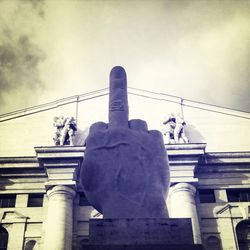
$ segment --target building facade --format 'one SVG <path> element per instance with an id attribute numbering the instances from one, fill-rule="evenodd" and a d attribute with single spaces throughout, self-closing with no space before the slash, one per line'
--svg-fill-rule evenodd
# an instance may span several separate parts
<path id="1" fill-rule="evenodd" d="M 16 250 L 25 249 L 84 249 L 84 245 L 88 243 L 89 233 L 89 219 L 94 218 L 102 218 L 102 215 L 91 206 L 85 196 L 79 178 L 79 174 L 85 151 L 84 142 L 87 135 L 86 129 L 92 122 L 91 112 L 100 114 L 103 106 L 101 101 L 99 108 L 85 110 L 88 105 L 95 105 L 84 102 L 77 103 L 63 100 L 62 103 L 52 104 L 23 111 L 15 112 L 1 116 L 0 129 L 1 150 L 0 169 L 0 249 Z M 173 104 L 173 100 L 169 100 L 163 105 L 161 100 L 155 105 L 162 106 L 162 115 L 157 124 L 154 116 L 150 125 L 150 118 L 142 112 L 148 104 L 142 100 L 143 105 L 137 110 L 132 110 L 132 116 L 140 118 L 138 114 L 142 113 L 143 118 L 148 121 L 150 127 L 160 129 L 155 125 L 160 123 L 166 109 L 173 113 L 182 112 L 187 124 L 185 129 L 189 142 L 165 144 L 170 163 L 171 183 L 167 204 L 170 218 L 191 218 L 192 223 L 194 243 L 203 245 L 206 250 L 226 249 L 250 249 L 250 222 L 249 218 L 250 204 L 250 150 L 250 145 L 248 133 L 250 114 L 206 106 L 199 104 L 194 105 L 187 102 L 186 107 L 182 100 Z M 74 146 L 64 145 L 53 145 L 53 118 L 56 114 L 73 115 L 77 117 L 78 129 Z M 104 92 L 104 102 L 106 102 L 106 92 Z M 102 98 L 95 94 L 98 101 Z M 211 121 L 211 116 L 217 117 Z M 85 119 L 89 115 L 89 122 Z M 97 119 L 102 121 L 102 116 Z M 79 114 L 84 114 L 84 118 Z"/>

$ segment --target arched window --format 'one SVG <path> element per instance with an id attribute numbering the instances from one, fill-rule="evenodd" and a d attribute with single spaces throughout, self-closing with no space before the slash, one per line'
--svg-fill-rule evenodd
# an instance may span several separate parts
<path id="1" fill-rule="evenodd" d="M 250 248 L 250 220 L 243 220 L 245 221 L 241 221 L 236 227 L 236 231 L 237 237 L 239 248 L 241 250 L 249 250 Z"/>
<path id="2" fill-rule="evenodd" d="M 223 249 L 221 247 L 220 239 L 218 237 L 214 236 L 209 236 L 206 240 L 206 249 L 211 250 L 219 250 Z"/>
<path id="3" fill-rule="evenodd" d="M 8 240 L 8 233 L 6 229 L 1 226 L 0 227 L 0 250 L 7 250 Z"/>
<path id="4" fill-rule="evenodd" d="M 32 250 L 36 249 L 36 245 L 37 245 L 35 240 L 29 240 L 25 245 L 25 250 Z"/>

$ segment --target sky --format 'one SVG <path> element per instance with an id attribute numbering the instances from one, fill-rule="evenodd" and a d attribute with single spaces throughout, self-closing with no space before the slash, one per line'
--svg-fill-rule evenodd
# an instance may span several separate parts
<path id="1" fill-rule="evenodd" d="M 120 65 L 126 69 L 128 81 L 128 86 L 152 91 L 174 95 L 189 99 L 246 111 L 250 113 L 250 69 L 250 1 L 244 0 L 208 0 L 101 0 L 0 0 L 0 114 L 9 112 L 71 96 L 101 89 L 108 87 L 109 73 L 112 67 Z"/>

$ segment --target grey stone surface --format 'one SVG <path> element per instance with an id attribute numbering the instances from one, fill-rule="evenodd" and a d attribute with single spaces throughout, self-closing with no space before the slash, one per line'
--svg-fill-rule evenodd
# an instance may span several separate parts
<path id="1" fill-rule="evenodd" d="M 156 218 L 154 219 L 94 219 L 90 220 L 90 244 L 111 245 L 116 244 L 120 245 L 124 244 L 128 245 L 141 244 L 147 245 L 154 244 L 193 244 L 193 237 L 192 230 L 191 219 L 174 219 Z"/>
<path id="2" fill-rule="evenodd" d="M 180 244 L 177 245 L 173 244 L 166 244 L 160 245 L 152 244 L 150 245 L 105 245 L 107 246 L 99 245 L 83 245 L 81 249 L 84 250 L 203 250 L 203 249 L 202 245 Z"/>
<path id="3" fill-rule="evenodd" d="M 89 135 L 86 141 L 86 147 L 85 158 L 81 170 L 81 180 L 87 197 L 90 202 L 97 210 L 103 214 L 104 218 L 167 218 L 166 199 L 169 186 L 169 170 L 168 161 L 163 141 L 162 134 L 157 130 L 148 131 L 146 122 L 141 120 L 134 120 L 128 121 L 127 83 L 125 70 L 121 67 L 114 67 L 110 74 L 109 118 L 109 125 L 102 122 L 95 123 L 91 126 Z"/>

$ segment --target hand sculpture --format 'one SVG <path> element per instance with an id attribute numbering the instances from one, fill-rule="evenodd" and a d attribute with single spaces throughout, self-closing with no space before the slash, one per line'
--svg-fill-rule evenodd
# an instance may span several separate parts
<path id="1" fill-rule="evenodd" d="M 165 203 L 169 185 L 169 169 L 167 157 L 161 132 L 154 130 L 148 131 L 146 122 L 141 120 L 128 120 L 127 82 L 125 70 L 119 66 L 113 68 L 110 74 L 109 118 L 109 124 L 98 122 L 94 124 L 90 127 L 89 135 L 86 141 L 86 148 L 84 161 L 81 170 L 81 180 L 88 200 L 97 210 L 103 214 L 104 218 L 162 218 L 167 217 L 166 202 Z"/>

